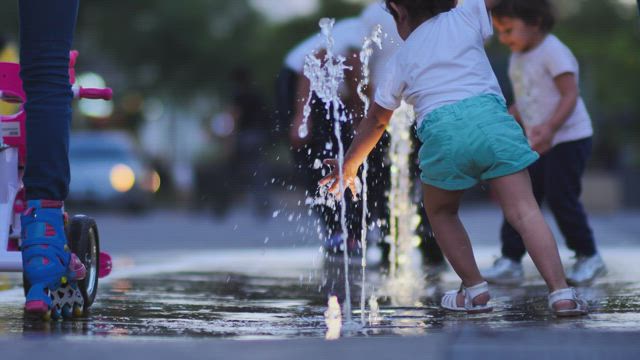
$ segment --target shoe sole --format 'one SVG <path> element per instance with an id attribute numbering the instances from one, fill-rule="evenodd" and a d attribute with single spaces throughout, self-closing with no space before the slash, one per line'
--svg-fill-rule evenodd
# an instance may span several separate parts
<path id="1" fill-rule="evenodd" d="M 467 310 L 466 313 L 471 315 L 478 314 L 489 313 L 493 311 L 493 307 L 487 307 L 485 308 L 473 310 Z"/>
<path id="2" fill-rule="evenodd" d="M 51 308 L 44 300 L 38 300 L 26 301 L 24 309 L 27 316 L 35 318 L 39 318 L 46 322 L 53 320 L 79 318 L 84 315 L 83 306 L 84 308 L 84 300 L 76 282 L 61 285 L 49 295 L 52 303 Z"/>
<path id="3" fill-rule="evenodd" d="M 49 308 L 45 301 L 39 300 L 33 300 L 35 301 L 30 301 L 26 302 L 25 307 L 25 311 L 30 314 L 38 315 L 39 314 L 43 314 L 50 310 L 49 309 Z"/>
<path id="4" fill-rule="evenodd" d="M 568 310 L 570 311 L 555 312 L 554 310 L 554 315 L 557 317 L 561 318 L 576 317 L 588 315 L 588 311 L 572 310 Z"/>

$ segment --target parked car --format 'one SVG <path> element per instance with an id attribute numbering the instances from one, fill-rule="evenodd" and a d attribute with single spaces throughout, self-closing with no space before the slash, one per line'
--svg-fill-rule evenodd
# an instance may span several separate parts
<path id="1" fill-rule="evenodd" d="M 136 145 L 132 136 L 122 131 L 79 131 L 71 134 L 70 148 L 71 180 L 68 202 L 94 205 L 99 206 L 141 210 L 149 206 L 153 195 L 160 188 L 160 179 L 158 174 L 150 165 Z"/>

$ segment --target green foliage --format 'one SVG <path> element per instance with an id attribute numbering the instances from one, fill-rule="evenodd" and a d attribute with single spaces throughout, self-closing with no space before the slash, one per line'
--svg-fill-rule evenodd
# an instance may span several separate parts
<path id="1" fill-rule="evenodd" d="M 269 23 L 251 7 L 248 0 L 193 0 L 183 1 L 149 0 L 122 1 L 82 0 L 75 46 L 83 53 L 80 67 L 108 69 L 110 81 L 122 93 L 126 90 L 183 101 L 188 100 L 194 96 L 224 99 L 228 95 L 230 84 L 229 74 L 235 67 L 244 66 L 252 69 L 259 87 L 269 95 L 273 94 L 274 81 L 287 51 L 300 41 L 319 29 L 317 23 L 320 17 L 327 16 L 339 18 L 357 15 L 362 7 L 339 0 L 321 0 L 321 5 L 316 14 L 281 24 Z M 557 4 L 564 14 L 554 32 L 571 48 L 581 62 L 583 94 L 600 133 L 610 143 L 622 140 L 638 144 L 640 128 L 640 102 L 638 96 L 640 85 L 640 26 L 635 9 L 624 10 L 616 0 L 557 0 Z M 17 40 L 17 1 L 10 1 L 0 13 L 0 31 Z M 499 45 L 491 44 L 490 51 L 499 66 L 504 65 L 507 54 Z"/>
<path id="2" fill-rule="evenodd" d="M 245 0 L 224 1 L 216 0 L 165 1 L 157 0 L 141 0 L 113 3 L 96 0 L 83 0 L 79 20 L 78 41 L 104 54 L 127 74 L 129 86 L 140 89 L 147 94 L 164 95 L 177 99 L 182 99 L 201 92 L 222 92 L 228 87 L 228 75 L 241 59 L 245 59 L 255 45 L 255 38 L 265 24 Z"/>

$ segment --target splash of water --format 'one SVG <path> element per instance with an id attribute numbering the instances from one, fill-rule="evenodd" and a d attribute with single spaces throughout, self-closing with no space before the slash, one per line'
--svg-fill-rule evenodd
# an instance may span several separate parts
<path id="1" fill-rule="evenodd" d="M 391 159 L 391 186 L 388 196 L 388 200 L 390 212 L 390 233 L 386 239 L 391 249 L 389 257 L 390 269 L 390 277 L 386 285 L 386 292 L 395 295 L 391 298 L 398 305 L 414 305 L 419 296 L 422 282 L 421 277 L 413 266 L 411 256 L 412 250 L 420 244 L 420 239 L 416 234 L 416 230 L 420 223 L 420 218 L 417 212 L 417 208 L 412 199 L 411 188 L 412 177 L 410 170 L 411 138 L 411 128 L 414 121 L 415 115 L 412 107 L 403 102 L 401 107 L 394 112 L 388 129 L 391 139 L 389 154 Z"/>
<path id="2" fill-rule="evenodd" d="M 357 87 L 357 92 L 359 97 L 364 104 L 363 111 L 363 119 L 367 115 L 370 105 L 370 100 L 365 91 L 370 82 L 370 72 L 369 63 L 374 50 L 373 47 L 374 43 L 380 49 L 382 49 L 382 29 L 381 25 L 376 25 L 373 30 L 370 36 L 365 39 L 362 49 L 359 55 L 362 66 L 362 78 Z M 361 185 L 362 183 L 362 214 L 361 242 L 362 258 L 361 262 L 362 272 L 361 301 L 360 300 L 361 314 L 361 324 L 365 325 L 365 309 L 366 287 L 366 265 L 367 243 L 366 239 L 367 229 L 367 221 L 366 223 L 368 209 L 367 207 L 368 201 L 367 192 L 368 194 L 367 181 L 368 171 L 369 165 L 366 159 L 363 166 Z"/>
<path id="3" fill-rule="evenodd" d="M 328 307 L 324 314 L 325 319 L 325 323 L 327 326 L 327 331 L 324 339 L 331 340 L 335 340 L 340 338 L 341 331 L 342 327 L 342 319 L 340 306 L 338 300 L 336 296 L 330 296 L 328 303 Z"/>
<path id="4" fill-rule="evenodd" d="M 323 18 L 318 22 L 326 42 L 324 58 L 320 59 L 313 54 L 306 55 L 304 69 L 304 74 L 310 81 L 310 91 L 304 109 L 304 119 L 299 131 L 300 136 L 308 132 L 308 117 L 311 112 L 311 103 L 314 92 L 325 105 L 327 120 L 330 120 L 333 112 L 334 126 L 334 134 L 339 146 L 338 158 L 339 180 L 339 193 L 345 195 L 345 186 L 343 170 L 344 158 L 344 146 L 342 142 L 341 128 L 340 123 L 347 121 L 344 105 L 340 98 L 339 89 L 345 77 L 345 70 L 352 69 L 345 65 L 346 57 L 334 54 L 333 50 L 334 42 L 332 36 L 332 30 L 336 19 Z M 345 290 L 344 313 L 346 322 L 351 322 L 351 299 L 349 281 L 349 258 L 347 244 L 348 233 L 346 219 L 346 205 L 345 196 L 340 196 L 340 221 L 342 232 L 342 244 L 344 257 L 345 279 Z"/>
<path id="5" fill-rule="evenodd" d="M 322 33 L 325 39 L 325 48 L 326 52 L 323 58 L 317 57 L 315 53 L 306 55 L 303 73 L 310 81 L 310 87 L 306 102 L 303 111 L 303 124 L 298 128 L 299 136 L 303 138 L 308 135 L 308 119 L 311 113 L 311 106 L 312 98 L 314 93 L 321 99 L 325 106 L 328 121 L 331 117 L 331 111 L 333 110 L 334 118 L 346 121 L 346 115 L 340 112 L 344 107 L 339 95 L 340 86 L 345 77 L 345 70 L 352 69 L 344 64 L 346 60 L 344 56 L 333 54 L 334 41 L 332 35 L 332 30 L 335 23 L 335 19 L 324 18 L 319 21 L 319 25 Z"/>
<path id="6" fill-rule="evenodd" d="M 370 311 L 369 312 L 369 323 L 372 325 L 377 325 L 380 321 L 380 311 L 377 297 L 373 294 L 370 297 L 368 302 Z"/>

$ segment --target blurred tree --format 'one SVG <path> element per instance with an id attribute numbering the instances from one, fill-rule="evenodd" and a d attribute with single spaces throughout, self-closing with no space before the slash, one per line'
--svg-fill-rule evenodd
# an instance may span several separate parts
<path id="1" fill-rule="evenodd" d="M 565 19 L 561 19 L 556 32 L 576 54 L 581 65 L 582 71 L 583 96 L 592 115 L 596 131 L 595 138 L 604 153 L 613 148 L 632 150 L 634 159 L 629 159 L 627 166 L 640 167 L 640 121 L 640 103 L 637 98 L 640 91 L 640 32 L 638 26 L 637 14 L 633 6 L 622 7 L 618 2 L 596 0 L 583 1 L 580 11 Z M 601 166 L 617 167 L 615 154 L 602 154 Z"/>
<path id="2" fill-rule="evenodd" d="M 96 0 L 83 0 L 79 17 L 78 40 L 87 48 L 106 55 L 109 59 L 119 64 L 128 77 L 131 87 L 138 88 L 147 94 L 170 96 L 177 101 L 186 100 L 195 94 L 222 92 L 227 88 L 228 75 L 238 62 L 245 58 L 255 44 L 255 36 L 265 24 L 245 0 L 224 1 L 216 0 L 191 0 L 184 2 L 153 0 L 142 0 L 112 3 Z"/>
<path id="3" fill-rule="evenodd" d="M 126 88 L 142 98 L 152 95 L 189 105 L 194 97 L 223 101 L 229 98 L 229 73 L 238 66 L 251 67 L 259 88 L 270 94 L 285 53 L 298 42 L 318 30 L 317 23 L 320 17 L 329 16 L 339 18 L 358 14 L 362 6 L 348 0 L 322 0 L 316 14 L 284 23 L 270 23 L 250 5 L 249 0 L 190 0 L 186 2 L 158 0 L 118 1 L 82 0 L 76 42 L 83 55 L 79 67 L 109 71 L 105 76 L 121 95 Z M 640 103 L 637 99 L 640 81 L 640 33 L 635 6 L 623 6 L 619 0 L 555 0 L 562 15 L 555 32 L 574 52 L 581 63 L 583 95 L 592 114 L 601 139 L 610 144 L 624 142 L 640 148 Z M 17 39 L 17 0 L 7 2 L 0 13 L 0 31 L 10 39 Z M 497 67 L 506 64 L 507 53 L 502 47 L 492 44 L 489 49 Z"/>

